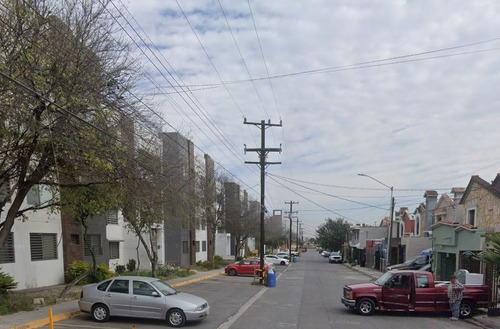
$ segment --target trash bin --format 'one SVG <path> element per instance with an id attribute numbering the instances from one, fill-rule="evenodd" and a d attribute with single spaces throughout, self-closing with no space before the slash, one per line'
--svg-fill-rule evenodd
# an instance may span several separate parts
<path id="1" fill-rule="evenodd" d="M 292 263 L 296 263 L 297 259 L 296 261 L 296 256 L 293 256 L 292 259 Z"/>
<path id="2" fill-rule="evenodd" d="M 267 276 L 267 280 L 266 285 L 268 287 L 276 287 L 276 275 L 274 271 L 275 270 L 270 269 L 268 272 Z"/>

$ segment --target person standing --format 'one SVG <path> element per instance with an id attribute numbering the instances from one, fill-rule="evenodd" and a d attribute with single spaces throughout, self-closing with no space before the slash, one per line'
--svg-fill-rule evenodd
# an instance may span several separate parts
<path id="1" fill-rule="evenodd" d="M 449 319 L 456 322 L 459 318 L 461 301 L 462 301 L 464 286 L 459 282 L 457 280 L 455 275 L 450 276 L 450 283 L 448 286 L 447 294 L 449 299 L 450 308 L 453 316 Z"/>

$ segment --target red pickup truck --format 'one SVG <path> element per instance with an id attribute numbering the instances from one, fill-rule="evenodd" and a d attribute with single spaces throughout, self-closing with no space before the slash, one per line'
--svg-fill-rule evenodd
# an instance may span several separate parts
<path id="1" fill-rule="evenodd" d="M 374 313 L 376 309 L 383 311 L 438 312 L 450 311 L 447 294 L 447 282 L 435 282 L 432 273 L 423 271 L 401 270 L 393 270 L 385 273 L 373 283 L 358 284 L 345 286 L 341 300 L 345 306 L 354 309 L 361 315 L 370 315 Z M 465 286 L 461 305 L 460 316 L 464 318 L 472 316 L 474 308 L 488 307 L 488 303 L 490 295 L 490 288 L 486 286 Z"/>

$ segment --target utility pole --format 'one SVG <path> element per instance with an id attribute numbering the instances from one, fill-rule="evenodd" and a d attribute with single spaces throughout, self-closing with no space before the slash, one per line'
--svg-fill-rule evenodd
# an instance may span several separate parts
<path id="1" fill-rule="evenodd" d="M 282 121 L 278 124 L 274 124 L 269 120 L 266 124 L 265 120 L 261 120 L 261 122 L 247 122 L 246 118 L 244 118 L 244 124 L 254 125 L 260 128 L 261 132 L 261 148 L 247 148 L 245 144 L 245 152 L 254 152 L 258 153 L 260 160 L 259 162 L 253 162 L 245 161 L 246 164 L 256 164 L 260 167 L 261 201 L 260 231 L 260 270 L 261 276 L 260 283 L 263 284 L 264 262 L 264 247 L 265 231 L 264 227 L 265 213 L 265 170 L 268 165 L 275 164 L 281 164 L 281 162 L 266 162 L 267 155 L 271 152 L 277 152 L 281 153 L 281 144 L 279 148 L 266 148 L 265 143 L 265 130 L 270 127 L 276 126 L 281 127 L 282 125 Z"/>
<path id="2" fill-rule="evenodd" d="M 390 206 L 391 212 L 390 216 L 389 229 L 389 238 L 387 250 L 387 261 L 386 270 L 390 263 L 391 259 L 390 258 L 391 254 L 391 250 L 392 230 L 393 230 L 392 226 L 394 214 L 395 200 L 393 196 L 393 187 L 391 187 L 391 208 Z"/>
<path id="3" fill-rule="evenodd" d="M 299 220 L 297 216 L 296 218 L 296 246 L 295 251 L 299 252 L 298 251 L 299 237 Z"/>
<path id="4" fill-rule="evenodd" d="M 290 206 L 290 211 L 288 212 L 289 216 L 290 227 L 289 238 L 289 259 L 291 262 L 292 258 L 291 254 L 292 238 L 292 216 L 294 213 L 298 213 L 298 211 L 293 212 L 295 211 L 292 210 L 294 204 L 298 204 L 300 202 L 291 201 L 289 202 L 285 202 L 285 204 L 289 204 Z"/>

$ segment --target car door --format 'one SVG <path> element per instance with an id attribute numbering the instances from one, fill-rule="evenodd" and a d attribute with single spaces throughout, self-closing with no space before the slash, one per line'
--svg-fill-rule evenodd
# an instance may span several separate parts
<path id="1" fill-rule="evenodd" d="M 397 274 L 392 277 L 390 281 L 386 283 L 382 289 L 382 304 L 386 309 L 391 310 L 408 311 L 410 306 L 410 294 L 411 292 L 410 287 L 412 283 L 412 276 L 409 274 Z"/>
<path id="2" fill-rule="evenodd" d="M 163 296 L 152 286 L 148 283 L 140 280 L 133 280 L 132 285 L 131 308 L 131 315 L 138 317 L 152 318 L 161 319 L 166 313 L 165 306 L 165 302 Z"/>
<path id="3" fill-rule="evenodd" d="M 115 279 L 111 284 L 108 289 L 104 296 L 104 301 L 108 306 L 110 311 L 110 315 L 117 316 L 130 316 L 130 304 L 131 298 L 128 279 Z"/>
<path id="4" fill-rule="evenodd" d="M 269 255 L 271 256 L 266 256 L 266 258 L 265 258 L 268 262 L 276 264 L 279 263 L 279 260 L 277 256 Z"/>
<path id="5" fill-rule="evenodd" d="M 239 263 L 238 268 L 238 272 L 239 274 L 248 275 L 250 274 L 253 275 L 253 266 L 251 266 L 251 264 L 250 260 L 243 260 Z"/>

